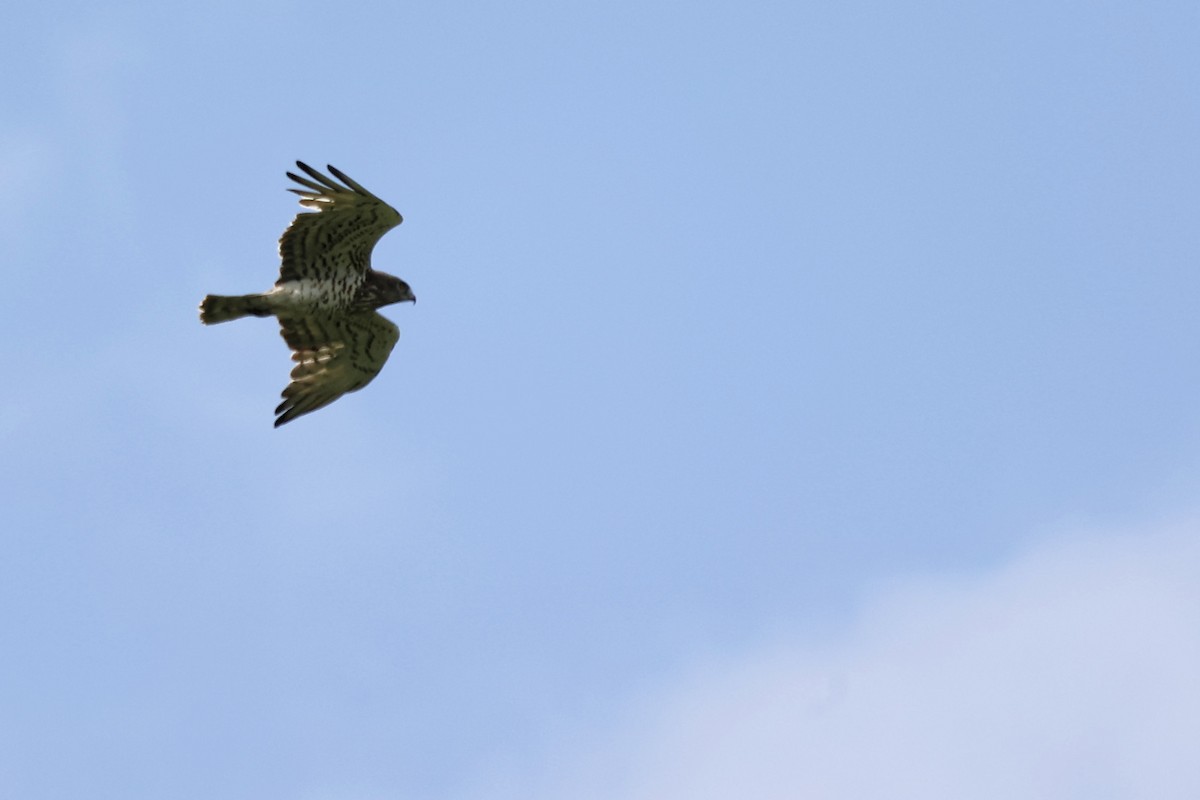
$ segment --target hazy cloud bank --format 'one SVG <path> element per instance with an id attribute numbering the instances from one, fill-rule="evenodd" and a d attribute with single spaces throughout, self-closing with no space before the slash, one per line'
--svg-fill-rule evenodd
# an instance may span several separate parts
<path id="1" fill-rule="evenodd" d="M 1200 797 L 1200 761 L 1194 757 L 1200 729 L 1200 527 L 1195 522 L 1149 530 L 1061 538 L 987 574 L 905 581 L 867 599 L 857 624 L 838 640 L 820 645 L 782 645 L 698 670 L 680 685 L 643 704 L 602 744 L 554 759 L 535 780 L 507 778 L 480 794 L 642 800 L 725 798 L 1051 798 Z"/>

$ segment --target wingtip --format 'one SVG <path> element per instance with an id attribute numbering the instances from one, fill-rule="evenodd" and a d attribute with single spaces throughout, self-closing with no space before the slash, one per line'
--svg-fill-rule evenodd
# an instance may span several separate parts
<path id="1" fill-rule="evenodd" d="M 273 413 L 278 417 L 274 420 L 274 427 L 277 428 L 289 421 L 292 417 L 289 406 L 289 400 L 286 395 L 286 391 L 280 394 L 285 398 L 276 408 Z"/>

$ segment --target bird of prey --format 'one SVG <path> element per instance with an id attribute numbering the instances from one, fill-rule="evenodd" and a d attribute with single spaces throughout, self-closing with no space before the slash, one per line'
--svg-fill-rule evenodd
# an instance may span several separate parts
<path id="1" fill-rule="evenodd" d="M 299 212 L 278 243 L 282 265 L 275 286 L 265 293 L 236 296 L 209 295 L 200 303 L 200 319 L 206 326 L 248 316 L 276 316 L 296 364 L 276 412 L 275 427 L 330 404 L 346 393 L 365 387 L 382 369 L 399 337 L 399 328 L 375 310 L 388 304 L 416 300 L 407 282 L 371 268 L 370 257 L 374 246 L 385 233 L 403 222 L 401 214 L 331 165 L 327 169 L 340 183 L 299 161 L 295 162 L 308 178 L 290 172 L 286 175 L 302 187 L 288 190 L 301 196 L 300 204 L 316 213 Z"/>

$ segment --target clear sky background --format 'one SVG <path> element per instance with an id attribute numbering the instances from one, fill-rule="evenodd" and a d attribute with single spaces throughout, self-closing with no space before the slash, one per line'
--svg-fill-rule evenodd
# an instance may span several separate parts
<path id="1" fill-rule="evenodd" d="M 0 326 L 7 342 L 0 423 L 0 797 L 16 799 L 431 800 L 786 798 L 1197 798 L 1200 785 L 1200 7 L 1194 2 L 791 2 L 239 2 L 24 4 L 5 12 L 0 83 Z M 403 330 L 389 365 L 368 389 L 277 431 L 270 423 L 291 362 L 270 319 L 202 328 L 195 309 L 203 294 L 263 291 L 277 277 L 276 239 L 298 209 L 283 174 L 296 159 L 339 167 L 406 215 L 375 251 L 375 266 L 409 280 L 421 302 L 384 310 Z"/>

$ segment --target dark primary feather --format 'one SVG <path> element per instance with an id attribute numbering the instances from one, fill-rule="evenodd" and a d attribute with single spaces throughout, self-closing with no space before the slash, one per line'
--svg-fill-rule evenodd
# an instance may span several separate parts
<path id="1" fill-rule="evenodd" d="M 293 351 L 292 357 L 296 364 L 291 373 L 291 381 L 282 393 L 283 401 L 276 409 L 276 427 L 327 405 L 345 394 L 365 387 L 382 369 L 399 338 L 399 328 L 374 310 L 350 314 L 319 314 L 300 317 L 280 317 L 281 333 L 286 343 Z"/>
<path id="2" fill-rule="evenodd" d="M 288 189 L 299 195 L 301 204 L 318 212 L 300 212 L 281 237 L 279 246 L 282 263 L 278 283 L 308 278 L 343 280 L 362 276 L 370 267 L 370 255 L 376 243 L 388 230 L 402 223 L 403 218 L 396 210 L 331 165 L 327 168 L 345 185 L 340 184 L 298 160 L 296 165 L 312 179 L 288 171 L 287 176 L 305 189 Z"/>

